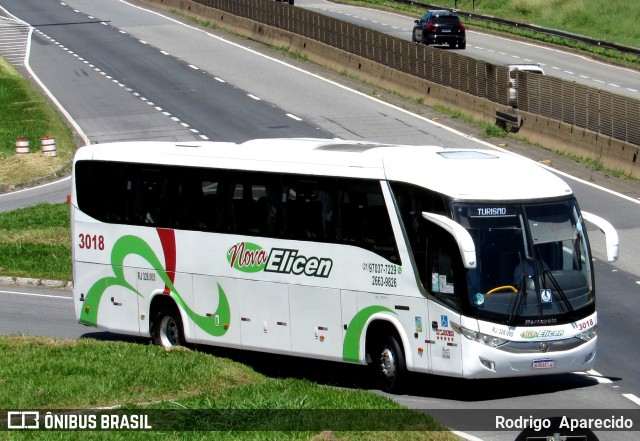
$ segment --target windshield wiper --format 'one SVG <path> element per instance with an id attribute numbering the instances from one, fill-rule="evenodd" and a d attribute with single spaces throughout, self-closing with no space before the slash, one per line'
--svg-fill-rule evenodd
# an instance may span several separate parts
<path id="1" fill-rule="evenodd" d="M 555 277 L 549 269 L 542 269 L 543 283 L 545 280 L 545 276 L 549 276 L 548 277 L 556 291 L 559 295 L 565 305 L 566 305 L 568 312 L 573 312 L 574 310 L 562 288 L 560 286 Z"/>
<path id="2" fill-rule="evenodd" d="M 527 272 L 525 270 L 525 266 L 524 262 L 520 253 L 519 252 L 520 266 L 520 280 L 518 286 L 518 290 L 514 298 L 510 304 L 509 313 L 508 324 L 511 324 L 513 319 L 518 315 L 517 313 L 518 309 L 526 297 L 527 292 L 526 291 Z"/>
<path id="3" fill-rule="evenodd" d="M 547 276 L 562 301 L 566 306 L 568 312 L 573 312 L 574 310 L 569 301 L 566 295 L 549 268 L 541 257 L 538 249 L 534 247 L 534 253 L 538 256 L 534 260 L 535 273 L 541 275 L 542 288 L 547 290 L 546 276 Z M 542 308 L 541 291 L 539 290 L 538 303 L 541 309 Z"/>

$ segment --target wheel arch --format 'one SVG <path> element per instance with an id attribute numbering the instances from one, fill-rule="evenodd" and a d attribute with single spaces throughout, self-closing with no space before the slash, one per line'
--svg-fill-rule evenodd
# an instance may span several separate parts
<path id="1" fill-rule="evenodd" d="M 397 317 L 386 314 L 377 314 L 372 316 L 366 325 L 363 334 L 364 343 L 361 347 L 363 348 L 363 359 L 367 365 L 371 360 L 370 353 L 376 349 L 376 345 L 383 341 L 386 336 L 393 336 L 398 337 L 404 357 L 407 370 L 413 370 L 413 358 L 409 339 L 403 327 Z"/>
<path id="2" fill-rule="evenodd" d="M 187 342 L 193 341 L 193 335 L 189 317 L 172 296 L 161 290 L 159 290 L 152 293 L 149 305 L 149 322 L 148 331 L 150 336 L 153 336 L 152 330 L 154 325 L 154 321 L 159 311 L 163 309 L 172 309 L 177 312 L 180 316 L 182 323 L 184 337 Z"/>

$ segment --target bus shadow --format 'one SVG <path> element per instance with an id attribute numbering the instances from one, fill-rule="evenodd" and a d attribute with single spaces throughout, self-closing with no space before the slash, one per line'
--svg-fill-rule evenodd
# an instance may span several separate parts
<path id="1" fill-rule="evenodd" d="M 366 389 L 375 388 L 375 384 L 369 375 L 366 366 L 348 364 L 298 357 L 234 349 L 200 346 L 197 349 L 205 353 L 219 357 L 224 357 L 248 366 L 257 372 L 270 378 L 292 378 L 308 380 L 319 384 L 352 389 Z"/>
<path id="2" fill-rule="evenodd" d="M 575 373 L 512 378 L 472 380 L 426 374 L 409 373 L 403 395 L 439 399 L 446 399 L 464 402 L 477 402 L 554 393 L 598 385 L 598 379 L 588 375 Z M 243 350 L 199 345 L 189 345 L 190 348 L 213 356 L 226 358 L 246 365 L 261 374 L 271 378 L 292 378 L 308 380 L 319 384 L 350 389 L 378 390 L 379 388 L 366 366 Z M 151 344 L 149 338 L 136 337 L 108 332 L 93 332 L 84 334 L 80 337 L 106 341 L 121 341 L 140 344 Z M 613 382 L 619 380 L 612 377 Z"/>
<path id="3" fill-rule="evenodd" d="M 406 386 L 402 394 L 425 398 L 446 399 L 464 402 L 477 402 L 547 394 L 594 386 L 598 384 L 598 380 L 588 375 L 574 373 L 512 378 L 472 380 L 425 374 L 409 373 Z M 216 356 L 226 357 L 249 366 L 259 373 L 272 378 L 295 378 L 308 380 L 320 384 L 351 389 L 380 390 L 366 366 L 288 356 L 219 348 L 198 348 L 204 352 Z"/>
<path id="4" fill-rule="evenodd" d="M 115 333 L 106 331 L 97 331 L 93 332 L 87 332 L 83 334 L 78 338 L 83 339 L 91 339 L 103 341 L 116 341 L 133 343 L 142 344 L 150 344 L 151 342 L 149 338 L 128 335 Z"/>
<path id="5" fill-rule="evenodd" d="M 412 380 L 410 384 L 415 385 L 409 393 L 417 396 L 441 399 L 450 399 L 465 402 L 478 402 L 548 394 L 598 385 L 597 379 L 579 373 L 568 373 L 566 374 L 556 374 L 527 377 L 488 379 L 464 379 L 430 375 L 411 374 Z"/>
<path id="6" fill-rule="evenodd" d="M 472 380 L 425 374 L 409 373 L 405 389 L 401 394 L 425 398 L 446 399 L 464 402 L 477 402 L 547 394 L 595 386 L 599 381 L 589 375 L 574 373 L 512 378 Z M 198 350 L 216 356 L 225 357 L 246 365 L 258 372 L 271 378 L 295 378 L 308 380 L 320 384 L 351 389 L 380 390 L 366 366 L 320 360 L 222 348 L 206 347 L 199 347 Z"/>

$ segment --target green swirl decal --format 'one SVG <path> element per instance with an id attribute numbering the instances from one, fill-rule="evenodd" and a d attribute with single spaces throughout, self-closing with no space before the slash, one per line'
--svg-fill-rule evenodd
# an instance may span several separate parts
<path id="1" fill-rule="evenodd" d="M 137 254 L 144 258 L 151 263 L 154 268 L 162 266 L 155 255 L 146 242 L 135 236 L 122 236 L 114 245 L 111 256 L 111 267 L 116 277 L 109 276 L 96 281 L 86 294 L 80 317 L 80 323 L 92 326 L 97 326 L 97 318 L 100 300 L 106 289 L 112 286 L 120 286 L 133 292 L 139 296 L 142 296 L 133 286 L 126 281 L 123 271 L 123 262 L 125 257 L 130 254 Z"/>
<path id="2" fill-rule="evenodd" d="M 345 335 L 343 347 L 343 360 L 346 361 L 359 362 L 360 343 L 361 335 L 365 324 L 371 316 L 379 312 L 386 312 L 396 314 L 393 310 L 382 306 L 377 306 L 375 305 L 364 308 L 357 313 L 350 322 Z"/>
<path id="3" fill-rule="evenodd" d="M 183 309 L 196 325 L 209 334 L 218 337 L 226 333 L 230 324 L 230 309 L 227 297 L 222 287 L 218 284 L 219 303 L 215 314 L 219 317 L 220 322 L 227 326 L 215 327 L 215 316 L 210 317 L 198 315 L 186 304 L 175 288 L 173 284 L 153 250 L 145 241 L 136 236 L 129 235 L 119 238 L 114 245 L 111 256 L 111 265 L 114 275 L 102 278 L 95 282 L 87 292 L 81 312 L 80 323 L 92 326 L 97 326 L 97 320 L 99 305 L 104 292 L 111 286 L 120 286 L 142 297 L 136 288 L 126 281 L 123 266 L 124 259 L 130 255 L 138 255 L 147 261 L 157 272 L 174 299 Z"/>
<path id="4" fill-rule="evenodd" d="M 185 303 L 178 293 L 172 290 L 171 295 L 198 327 L 210 335 L 217 337 L 223 336 L 227 332 L 231 316 L 227 297 L 222 287 L 218 283 L 219 304 L 214 316 L 203 316 L 196 313 Z M 216 326 L 215 317 L 217 315 L 222 326 Z"/>

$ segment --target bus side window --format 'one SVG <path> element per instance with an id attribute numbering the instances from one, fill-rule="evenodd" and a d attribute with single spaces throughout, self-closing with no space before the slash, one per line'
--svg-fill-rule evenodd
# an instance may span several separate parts
<path id="1" fill-rule="evenodd" d="M 280 175 L 276 173 L 231 171 L 218 182 L 217 186 L 215 211 L 216 221 L 212 230 L 219 232 L 226 232 L 259 236 L 278 237 L 279 233 L 281 188 Z"/>
<path id="2" fill-rule="evenodd" d="M 431 275 L 427 266 L 427 225 L 422 217 L 422 212 L 425 211 L 438 214 L 447 215 L 444 201 L 441 195 L 413 185 L 399 182 L 391 182 L 391 186 L 396 202 L 397 206 L 418 272 L 421 281 L 424 287 L 428 290 L 431 282 Z"/>
<path id="3" fill-rule="evenodd" d="M 230 211 L 230 232 L 234 233 L 243 234 L 246 232 L 245 219 L 246 212 L 245 207 L 246 203 L 245 198 L 245 185 L 240 182 L 236 182 L 234 178 L 231 183 L 229 189 L 232 196 Z"/>
<path id="4" fill-rule="evenodd" d="M 129 219 L 133 223 L 141 225 L 147 225 L 162 226 L 161 205 L 161 198 L 165 183 L 159 170 L 149 169 L 142 169 L 134 175 L 139 177 L 132 179 L 130 187 L 131 197 L 133 204 L 133 219 Z"/>
<path id="5" fill-rule="evenodd" d="M 322 204 L 319 198 L 319 186 L 317 181 L 308 181 L 298 180 L 296 192 L 296 210 L 298 214 L 298 222 L 299 226 L 298 233 L 303 240 L 323 240 L 324 236 L 322 229 Z"/>
<path id="6" fill-rule="evenodd" d="M 331 242 L 335 241 L 332 210 L 332 180 L 328 179 L 298 176 L 287 176 L 284 183 L 282 196 L 283 208 L 283 231 L 284 237 L 301 240 L 310 240 L 322 242 Z"/>
<path id="7" fill-rule="evenodd" d="M 428 252 L 427 267 L 428 279 L 423 281 L 426 285 L 427 290 L 445 303 L 457 309 L 460 307 L 460 299 L 462 295 L 466 293 L 465 272 L 462 262 L 458 246 L 452 236 L 448 233 L 434 226 L 428 235 L 428 244 L 427 248 Z"/>
<path id="8" fill-rule="evenodd" d="M 126 219 L 126 167 L 116 163 L 99 161 L 78 161 L 75 166 L 77 199 L 80 209 L 89 215 L 102 222 L 121 223 Z"/>
<path id="9" fill-rule="evenodd" d="M 172 227 L 184 229 L 201 229 L 205 226 L 202 213 L 203 213 L 204 196 L 202 188 L 201 178 L 196 174 L 192 174 L 183 173 L 179 182 L 175 187 L 175 195 L 174 193 L 175 202 L 173 207 L 169 207 L 175 214 L 174 219 L 175 221 Z"/>
<path id="10" fill-rule="evenodd" d="M 337 224 L 338 240 L 358 246 L 373 252 L 395 263 L 400 264 L 399 254 L 389 216 L 388 210 L 383 197 L 379 181 L 351 179 L 340 179 L 337 186 L 343 191 L 339 192 L 339 198 Z"/>
<path id="11" fill-rule="evenodd" d="M 216 220 L 216 213 L 217 197 L 218 183 L 216 177 L 208 174 L 207 176 L 203 176 L 200 182 L 202 194 L 201 204 L 198 210 L 200 217 L 199 222 L 202 229 L 210 231 L 215 230 Z"/>

